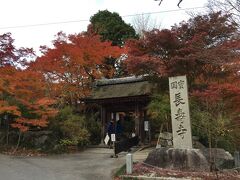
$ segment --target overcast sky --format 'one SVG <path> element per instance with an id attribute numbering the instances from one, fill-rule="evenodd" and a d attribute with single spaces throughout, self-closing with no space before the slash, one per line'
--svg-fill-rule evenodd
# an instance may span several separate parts
<path id="1" fill-rule="evenodd" d="M 37 51 L 40 45 L 51 45 L 51 41 L 53 40 L 56 33 L 60 31 L 66 32 L 68 34 L 78 33 L 84 31 L 89 23 L 89 18 L 100 10 L 104 10 L 106 9 L 112 12 L 117 12 L 122 16 L 143 13 L 154 12 L 158 12 L 178 9 L 177 4 L 179 0 L 164 0 L 160 6 L 158 6 L 158 2 L 151 0 L 87 0 L 83 1 L 79 0 L 1 0 L 0 23 L 0 34 L 11 32 L 12 36 L 15 40 L 15 45 L 18 47 L 32 47 Z M 185 11 L 173 11 L 175 12 L 156 13 L 150 16 L 157 21 L 157 24 L 161 24 L 161 28 L 168 28 L 173 24 L 189 18 Z M 181 7 L 183 9 L 195 7 L 201 7 L 206 6 L 207 0 L 183 0 Z M 49 25 L 25 27 L 20 28 L 19 26 L 54 23 L 57 22 L 68 22 L 71 21 L 79 21 L 77 22 Z M 122 17 L 127 23 L 131 23 L 133 17 Z M 199 9 L 195 9 L 194 12 L 201 10 Z M 7 27 L 13 27 L 11 28 L 5 28 Z"/>

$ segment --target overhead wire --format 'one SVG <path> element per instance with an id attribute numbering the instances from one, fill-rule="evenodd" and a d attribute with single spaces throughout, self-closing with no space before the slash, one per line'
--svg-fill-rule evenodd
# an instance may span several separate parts
<path id="1" fill-rule="evenodd" d="M 25 28 L 31 27 L 46 26 L 52 25 L 65 24 L 74 23 L 85 22 L 89 22 L 89 20 L 85 19 L 81 19 L 83 20 L 72 20 L 68 21 L 52 22 L 46 23 L 34 24 L 22 25 L 12 26 L 0 27 L 0 29 L 8 29 Z M 197 9 L 202 9 L 207 7 L 203 6 L 202 7 L 198 7 L 184 8 L 168 10 L 162 11 L 152 12 L 138 13 L 126 15 L 121 16 L 122 18 L 131 17 L 142 15 L 146 15 L 157 14 L 173 12 L 183 11 Z"/>

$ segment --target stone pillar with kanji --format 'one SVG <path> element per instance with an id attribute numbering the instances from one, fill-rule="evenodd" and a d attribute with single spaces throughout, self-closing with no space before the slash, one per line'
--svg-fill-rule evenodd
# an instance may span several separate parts
<path id="1" fill-rule="evenodd" d="M 187 80 L 186 76 L 177 76 L 175 77 L 170 77 L 169 80 L 170 99 L 171 109 L 172 129 L 173 137 L 173 144 L 174 148 L 179 149 L 192 149 L 192 137 L 191 126 L 189 110 L 188 93 Z"/>

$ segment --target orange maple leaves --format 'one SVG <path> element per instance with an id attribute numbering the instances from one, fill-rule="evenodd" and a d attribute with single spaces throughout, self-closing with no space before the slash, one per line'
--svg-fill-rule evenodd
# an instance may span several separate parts
<path id="1" fill-rule="evenodd" d="M 0 114 L 9 114 L 15 121 L 11 125 L 12 127 L 17 128 L 21 131 L 24 132 L 28 130 L 30 126 L 31 127 L 37 126 L 38 127 L 46 127 L 48 122 L 48 118 L 55 115 L 57 111 L 51 106 L 56 102 L 51 99 L 46 97 L 46 87 L 45 83 L 44 78 L 39 72 L 32 71 L 27 69 L 23 70 L 16 69 L 10 65 L 6 67 L 1 67 L 0 70 L 1 75 L 0 80 L 1 84 L 0 85 Z M 26 112 L 21 111 L 28 111 L 29 114 L 31 114 L 31 117 L 25 116 Z M 12 99 L 9 103 L 9 99 Z"/>
<path id="2" fill-rule="evenodd" d="M 114 67 L 107 64 L 105 59 L 112 58 L 118 58 L 123 53 L 122 48 L 111 46 L 111 42 L 102 42 L 99 36 L 94 36 L 83 33 L 75 35 L 71 35 L 67 36 L 60 32 L 54 42 L 54 48 L 48 48 L 42 49 L 43 56 L 39 57 L 34 63 L 24 63 L 29 65 L 29 67 L 25 69 L 18 69 L 14 66 L 18 61 L 20 57 L 22 61 L 24 53 L 27 55 L 29 49 L 22 49 L 18 51 L 21 56 L 9 56 L 13 52 L 18 52 L 12 44 L 12 40 L 7 43 L 12 45 L 10 52 L 5 51 L 4 62 L 0 66 L 0 115 L 9 114 L 14 121 L 11 125 L 23 132 L 27 131 L 30 127 L 46 127 L 48 123 L 48 119 L 56 114 L 57 110 L 53 107 L 57 100 L 62 100 L 66 103 L 73 105 L 80 99 L 78 98 L 86 97 L 90 91 L 91 83 L 96 79 L 107 76 L 110 77 L 114 74 Z"/>
<path id="3" fill-rule="evenodd" d="M 109 77 L 113 76 L 114 68 L 105 63 L 107 58 L 118 58 L 123 53 L 122 49 L 116 46 L 111 46 L 111 42 L 102 42 L 99 36 L 95 36 L 89 35 L 82 33 L 80 34 L 67 36 L 63 33 L 59 33 L 57 39 L 54 43 L 54 48 L 44 48 L 44 55 L 38 58 L 36 62 L 32 63 L 31 68 L 42 72 L 46 78 L 48 85 L 49 91 L 52 96 L 57 96 L 62 98 L 66 102 L 72 105 L 74 105 L 80 97 L 81 98 L 86 97 L 90 91 L 91 83 L 96 79 L 107 76 Z"/>
<path id="4" fill-rule="evenodd" d="M 21 116 L 21 112 L 19 110 L 17 106 L 13 106 L 9 105 L 10 104 L 6 101 L 0 100 L 0 114 L 7 113 L 11 114 L 15 116 Z"/>

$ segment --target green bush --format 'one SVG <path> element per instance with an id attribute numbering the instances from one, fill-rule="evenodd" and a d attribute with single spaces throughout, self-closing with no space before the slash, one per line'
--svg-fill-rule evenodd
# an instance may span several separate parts
<path id="1" fill-rule="evenodd" d="M 75 145 L 78 143 L 74 141 L 69 139 L 61 139 L 59 143 L 60 145 L 64 147 L 67 146 Z"/>
<path id="2" fill-rule="evenodd" d="M 91 114 L 86 117 L 85 120 L 86 127 L 88 131 L 90 136 L 89 139 L 89 140 L 91 144 L 95 144 L 95 145 L 100 143 L 101 141 L 101 123 L 97 118 L 98 114 L 96 112 L 95 114 Z"/>
<path id="3" fill-rule="evenodd" d="M 239 130 L 240 129 L 233 129 L 232 126 L 233 117 L 229 113 L 225 111 L 225 105 L 222 101 L 214 105 L 214 109 L 213 107 L 210 108 L 205 105 L 204 105 L 192 98 L 190 104 L 192 129 L 193 135 L 199 136 L 201 140 L 204 140 L 201 143 L 210 147 L 221 148 L 223 148 L 228 151 L 233 152 L 235 147 L 234 146 L 234 139 L 238 139 L 240 138 L 234 136 L 237 131 L 238 134 Z"/>
<path id="4" fill-rule="evenodd" d="M 62 122 L 60 128 L 63 134 L 64 138 L 65 138 L 71 141 L 73 144 L 83 146 L 87 144 L 88 144 L 90 135 L 89 134 L 88 130 L 86 128 L 85 121 L 86 121 L 84 116 L 81 116 L 70 114 L 64 122 Z"/>
<path id="5" fill-rule="evenodd" d="M 69 117 L 73 115 L 73 109 L 69 106 L 67 106 L 59 110 L 58 114 L 53 118 L 48 122 L 50 122 L 48 128 L 52 131 L 53 131 L 55 136 L 58 137 L 58 140 L 63 139 L 64 139 L 63 133 L 61 127 L 63 122 L 67 120 Z"/>
<path id="6" fill-rule="evenodd" d="M 166 131 L 170 131 L 171 121 L 170 102 L 168 94 L 160 93 L 158 94 L 154 94 L 151 101 L 148 106 L 147 109 L 148 116 L 150 117 L 151 121 L 151 130 L 153 133 L 160 130 L 160 129 Z"/>
<path id="7" fill-rule="evenodd" d="M 66 146 L 71 145 L 84 146 L 88 144 L 89 142 L 90 134 L 86 126 L 86 119 L 84 115 L 75 114 L 73 108 L 67 106 L 62 109 L 61 109 L 56 117 L 50 121 L 50 128 L 59 139 L 58 140 L 59 144 L 58 144 L 60 149 L 65 147 Z"/>
<path id="8" fill-rule="evenodd" d="M 68 106 L 61 109 L 56 117 L 50 121 L 50 129 L 54 132 L 55 136 L 59 137 L 58 143 L 59 142 L 59 146 L 63 147 L 69 145 L 78 145 L 78 147 L 85 146 L 88 144 L 99 144 L 101 141 L 101 123 L 98 118 L 99 113 L 78 114 L 74 112 L 73 108 L 72 108 Z"/>

